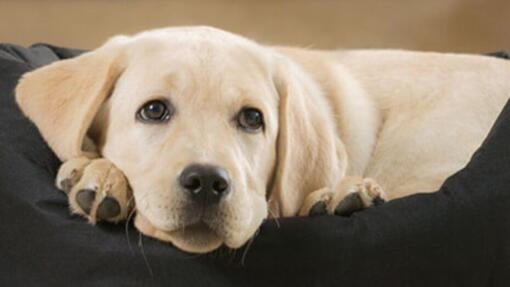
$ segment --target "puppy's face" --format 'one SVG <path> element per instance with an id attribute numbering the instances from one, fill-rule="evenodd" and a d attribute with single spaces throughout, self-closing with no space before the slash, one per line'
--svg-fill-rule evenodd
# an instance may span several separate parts
<path id="1" fill-rule="evenodd" d="M 115 164 L 126 176 L 133 190 L 136 209 L 135 225 L 142 233 L 173 243 L 179 248 L 193 252 L 207 252 L 224 244 L 232 248 L 240 247 L 252 236 L 268 213 L 278 216 L 289 216 L 297 213 L 306 194 L 320 188 L 333 187 L 345 172 L 346 156 L 340 140 L 335 135 L 335 125 L 327 102 L 320 89 L 300 67 L 273 49 L 261 46 L 244 38 L 214 28 L 193 27 L 155 30 L 128 37 L 122 36 L 114 38 L 98 49 L 75 58 L 57 62 L 25 75 L 18 85 L 16 95 L 18 103 L 28 117 L 36 124 L 44 138 L 62 161 L 86 155 L 90 145 L 83 145 L 86 133 L 95 142 L 100 154 Z"/>
<path id="2" fill-rule="evenodd" d="M 111 96 L 103 105 L 95 120 L 92 130 L 96 135 L 102 154 L 125 173 L 133 190 L 137 213 L 135 224 L 142 232 L 173 243 L 182 249 L 194 252 L 207 252 L 223 244 L 233 248 L 239 247 L 251 237 L 267 214 L 266 191 L 270 182 L 275 162 L 276 140 L 278 125 L 278 98 L 266 52 L 252 43 L 221 33 L 211 38 L 208 31 L 190 34 L 180 31 L 160 35 L 150 34 L 138 36 L 126 51 L 129 63 L 118 79 Z"/>

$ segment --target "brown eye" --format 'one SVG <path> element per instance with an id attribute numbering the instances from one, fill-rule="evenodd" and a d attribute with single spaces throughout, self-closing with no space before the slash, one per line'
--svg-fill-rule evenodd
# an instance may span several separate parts
<path id="1" fill-rule="evenodd" d="M 168 121 L 171 116 L 173 112 L 170 105 L 167 102 L 159 100 L 153 100 L 146 103 L 138 110 L 137 114 L 137 118 L 143 122 L 152 123 L 157 123 L 164 122 Z"/>
<path id="2" fill-rule="evenodd" d="M 258 109 L 252 108 L 244 108 L 238 113 L 237 120 L 238 124 L 240 127 L 246 131 L 251 132 L 256 132 L 263 128 L 264 126 L 263 115 Z"/>

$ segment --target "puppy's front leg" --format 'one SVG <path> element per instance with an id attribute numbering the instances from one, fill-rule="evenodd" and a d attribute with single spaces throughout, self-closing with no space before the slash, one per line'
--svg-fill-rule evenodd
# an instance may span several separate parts
<path id="1" fill-rule="evenodd" d="M 58 172 L 56 183 L 57 187 L 62 190 L 67 194 L 70 207 L 72 213 L 79 214 L 87 218 L 90 223 L 94 223 L 101 220 L 116 222 L 123 220 L 128 216 L 129 211 L 132 207 L 132 193 L 126 178 L 123 173 L 108 160 L 104 158 L 98 158 L 92 159 L 85 157 L 77 157 L 69 160 L 62 164 Z"/>
<path id="2" fill-rule="evenodd" d="M 347 176 L 340 183 L 336 191 L 328 188 L 324 188 L 313 192 L 307 196 L 301 209 L 299 214 L 303 216 L 309 215 L 311 216 L 323 214 L 333 214 L 342 216 L 346 216 L 363 209 L 382 204 L 386 201 L 386 196 L 381 186 L 374 180 L 370 178 L 353 177 Z"/>

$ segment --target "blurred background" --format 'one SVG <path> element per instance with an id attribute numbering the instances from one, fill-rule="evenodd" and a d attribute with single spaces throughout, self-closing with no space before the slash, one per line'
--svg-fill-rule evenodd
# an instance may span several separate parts
<path id="1" fill-rule="evenodd" d="M 357 0 L 347 1 L 317 0 L 313 1 L 295 0 L 260 0 L 244 1 L 224 0 L 140 1 L 130 0 L 104 1 L 24 0 L 12 1 L 0 0 L 0 41 L 26 45 L 41 42 L 70 47 L 91 49 L 98 46 L 109 37 L 116 34 L 130 34 L 157 27 L 184 25 L 211 25 L 241 34 L 264 43 L 303 46 L 319 48 L 393 48 L 478 53 L 510 48 L 510 0 Z"/>

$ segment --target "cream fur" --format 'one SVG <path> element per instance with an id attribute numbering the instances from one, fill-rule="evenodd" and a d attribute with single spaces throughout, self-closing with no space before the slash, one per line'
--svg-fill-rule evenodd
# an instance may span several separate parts
<path id="1" fill-rule="evenodd" d="M 207 252 L 223 244 L 236 249 L 253 236 L 263 219 L 268 216 L 293 216 L 305 205 L 326 194 L 338 202 L 349 188 L 343 178 L 374 178 L 377 182 L 366 180 L 368 196 L 381 186 L 390 198 L 436 190 L 445 178 L 463 166 L 483 139 L 510 94 L 510 63 L 482 56 L 427 53 L 390 50 L 372 51 L 320 51 L 282 47 L 268 47 L 217 29 L 205 27 L 182 27 L 149 31 L 130 37 L 116 37 L 99 49 L 74 59 L 58 62 L 25 75 L 17 88 L 17 100 L 23 111 L 35 123 L 50 146 L 63 161 L 96 154 L 83 151 L 84 140 L 88 137 L 94 142 L 98 153 L 123 172 L 132 187 L 138 215 L 134 223 L 144 233 L 175 244 L 182 249 L 194 252 Z M 183 168 L 193 162 L 211 163 L 225 167 L 231 175 L 235 189 L 217 208 L 198 215 L 189 209 L 189 203 L 175 181 Z M 146 125 L 135 121 L 135 113 L 146 101 L 158 98 L 168 99 L 176 108 L 176 116 L 166 125 Z M 264 112 L 265 132 L 258 134 L 246 134 L 237 129 L 231 118 L 244 106 L 254 106 Z"/>

